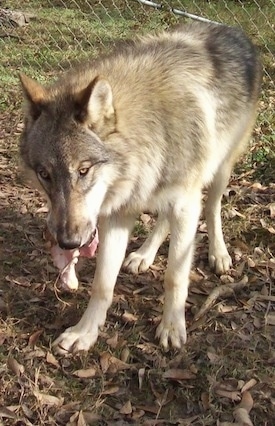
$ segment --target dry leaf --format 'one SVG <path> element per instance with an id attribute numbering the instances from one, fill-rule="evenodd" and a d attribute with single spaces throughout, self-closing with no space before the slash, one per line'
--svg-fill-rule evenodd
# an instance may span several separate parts
<path id="1" fill-rule="evenodd" d="M 216 388 L 215 391 L 215 393 L 219 396 L 228 398 L 233 401 L 240 401 L 241 399 L 241 397 L 240 392 L 236 391 L 230 391 L 222 389 Z"/>
<path id="2" fill-rule="evenodd" d="M 207 392 L 202 392 L 201 397 L 202 405 L 204 410 L 208 410 L 210 408 L 209 393 Z"/>
<path id="3" fill-rule="evenodd" d="M 113 356 L 109 353 L 107 352 L 103 352 L 100 358 L 100 363 L 102 370 L 103 373 L 109 372 L 110 373 L 115 373 L 119 371 L 131 368 L 132 367 L 128 364 Z"/>
<path id="4" fill-rule="evenodd" d="M 0 407 L 0 417 L 4 418 L 15 419 L 16 417 L 16 416 L 11 410 L 6 407 Z M 1 426 L 1 421 L 0 424 Z"/>
<path id="5" fill-rule="evenodd" d="M 7 366 L 12 372 L 18 376 L 19 376 L 24 373 L 24 367 L 23 365 L 18 363 L 13 357 L 8 357 L 7 362 Z"/>
<path id="6" fill-rule="evenodd" d="M 122 350 L 120 358 L 122 362 L 123 361 L 125 363 L 126 363 L 129 357 L 130 353 L 129 349 L 130 348 L 126 347 Z"/>
<path id="7" fill-rule="evenodd" d="M 275 325 L 275 313 L 268 313 L 266 316 L 266 324 L 269 325 Z"/>
<path id="8" fill-rule="evenodd" d="M 136 316 L 126 311 L 125 311 L 122 316 L 122 319 L 124 322 L 131 323 L 135 322 L 139 319 Z"/>
<path id="9" fill-rule="evenodd" d="M 192 372 L 190 370 L 182 369 L 170 369 L 165 372 L 164 372 L 162 377 L 165 379 L 176 380 L 187 380 L 196 378 L 196 375 Z"/>
<path id="10" fill-rule="evenodd" d="M 103 352 L 100 357 L 100 362 L 101 368 L 103 373 L 106 373 L 110 365 L 110 362 L 111 354 L 110 354 L 107 352 Z"/>
<path id="11" fill-rule="evenodd" d="M 36 349 L 26 353 L 25 358 L 27 360 L 37 358 L 45 358 L 46 354 L 42 349 L 38 348 Z"/>
<path id="12" fill-rule="evenodd" d="M 81 378 L 91 378 L 95 376 L 97 372 L 97 370 L 93 367 L 86 369 L 82 369 L 74 371 L 73 374 L 73 375 L 78 377 Z"/>
<path id="13" fill-rule="evenodd" d="M 41 329 L 36 331 L 29 337 L 28 345 L 30 346 L 34 346 L 36 343 L 38 339 L 43 332 L 45 330 Z"/>
<path id="14" fill-rule="evenodd" d="M 55 396 L 39 392 L 40 391 L 34 390 L 33 393 L 35 397 L 36 397 L 40 404 L 44 405 L 53 406 L 60 406 L 63 404 L 64 400 L 64 398 L 59 398 Z"/>
<path id="15" fill-rule="evenodd" d="M 24 276 L 19 277 L 15 278 L 12 277 L 8 275 L 5 277 L 6 281 L 10 282 L 14 284 L 16 284 L 23 287 L 30 287 L 31 285 L 30 281 Z"/>
<path id="16" fill-rule="evenodd" d="M 275 218 L 275 203 L 271 203 L 269 206 L 270 212 L 270 218 L 273 219 Z"/>
<path id="17" fill-rule="evenodd" d="M 0 345 L 2 345 L 5 341 L 8 336 L 4 333 L 2 332 L 0 332 Z"/>
<path id="18" fill-rule="evenodd" d="M 46 358 L 46 362 L 50 364 L 56 366 L 54 367 L 60 368 L 60 365 L 58 361 L 52 353 L 48 352 L 47 353 Z"/>
<path id="19" fill-rule="evenodd" d="M 108 388 L 102 392 L 102 395 L 111 395 L 117 393 L 119 391 L 119 387 L 117 386 L 112 386 Z"/>
<path id="20" fill-rule="evenodd" d="M 66 424 L 68 425 L 67 426 L 73 425 L 71 426 L 87 426 L 86 419 L 84 416 L 82 411 L 77 411 L 77 412 L 73 414 L 70 418 L 70 422 Z"/>
<path id="21" fill-rule="evenodd" d="M 77 421 L 77 426 L 87 426 L 87 424 L 82 411 L 80 411 L 79 414 Z"/>
<path id="22" fill-rule="evenodd" d="M 123 414 L 127 415 L 132 413 L 132 406 L 130 400 L 126 402 L 121 408 L 119 412 L 121 413 L 119 414 Z"/>
<path id="23" fill-rule="evenodd" d="M 32 410 L 25 404 L 21 404 L 21 409 L 24 414 L 27 418 L 31 420 L 33 418 L 34 414 Z"/>
<path id="24" fill-rule="evenodd" d="M 117 347 L 118 341 L 118 332 L 116 332 L 112 337 L 106 340 L 106 343 L 114 349 Z"/>
<path id="25" fill-rule="evenodd" d="M 134 420 L 139 420 L 140 418 L 144 416 L 145 412 L 144 410 L 135 410 L 132 414 L 131 418 L 134 422 Z"/>

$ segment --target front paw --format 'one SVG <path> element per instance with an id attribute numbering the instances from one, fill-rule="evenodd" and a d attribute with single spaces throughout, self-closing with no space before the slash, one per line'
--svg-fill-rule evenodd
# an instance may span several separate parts
<path id="1" fill-rule="evenodd" d="M 209 262 L 211 269 L 212 269 L 219 275 L 225 274 L 225 273 L 229 271 L 232 266 L 232 261 L 230 256 L 226 250 L 224 253 L 215 254 L 210 253 L 209 256 Z"/>
<path id="2" fill-rule="evenodd" d="M 154 257 L 146 256 L 145 254 L 141 254 L 137 251 L 129 254 L 125 260 L 123 264 L 123 268 L 127 271 L 131 273 L 136 274 L 144 272 L 146 272 L 152 264 L 154 260 Z"/>
<path id="3" fill-rule="evenodd" d="M 171 343 L 172 347 L 178 349 L 182 347 L 186 343 L 187 337 L 185 320 L 185 316 L 183 314 L 183 318 L 177 319 L 172 319 L 168 320 L 163 318 L 157 329 L 156 333 L 156 337 L 158 337 L 162 346 L 166 349 L 169 347 L 169 340 Z"/>
<path id="4" fill-rule="evenodd" d="M 87 351 L 94 345 L 97 340 L 98 334 L 98 330 L 94 330 L 89 332 L 79 330 L 77 326 L 69 328 L 58 337 L 53 343 L 53 347 L 55 352 L 60 354 L 65 355 L 69 353 L 76 353 L 80 351 Z"/>

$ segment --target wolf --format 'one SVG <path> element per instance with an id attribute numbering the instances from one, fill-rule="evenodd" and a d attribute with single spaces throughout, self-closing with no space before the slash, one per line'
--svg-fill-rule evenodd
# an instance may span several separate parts
<path id="1" fill-rule="evenodd" d="M 205 206 L 209 240 L 209 263 L 218 274 L 228 271 L 232 264 L 223 237 L 221 219 L 221 200 L 234 164 L 246 147 L 254 126 L 261 83 L 261 65 L 257 49 L 240 29 L 209 23 L 192 23 L 118 44 L 113 51 L 63 73 L 57 81 L 46 87 L 24 74 L 20 75 L 25 101 L 25 124 L 20 145 L 20 153 L 26 169 L 47 197 L 50 207 L 47 226 L 62 250 L 81 250 L 90 245 L 98 226 L 99 242 L 96 267 L 89 304 L 79 322 L 62 333 L 52 344 L 61 354 L 89 349 L 96 341 L 111 304 L 117 276 L 122 265 L 133 273 L 144 271 L 150 267 L 163 240 L 170 234 L 167 269 L 164 280 L 165 297 L 162 318 L 156 332 L 162 346 L 180 348 L 186 341 L 185 306 L 192 263 L 196 230 L 201 211 L 202 191 L 207 188 L 208 197 Z M 156 212 L 158 216 L 155 228 L 145 243 L 124 261 L 128 241 L 137 215 L 144 211 Z"/>

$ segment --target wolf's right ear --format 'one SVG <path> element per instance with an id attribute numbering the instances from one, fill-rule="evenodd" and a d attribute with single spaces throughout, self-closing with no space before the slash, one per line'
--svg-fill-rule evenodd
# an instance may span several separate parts
<path id="1" fill-rule="evenodd" d="M 80 121 L 96 127 L 100 127 L 106 119 L 109 120 L 113 117 L 114 113 L 113 98 L 112 89 L 108 81 L 104 78 L 96 77 L 87 87 L 78 94 L 77 101 L 79 116 Z"/>
<path id="2" fill-rule="evenodd" d="M 27 103 L 28 112 L 34 120 L 38 118 L 41 113 L 43 103 L 45 103 L 46 97 L 46 91 L 43 86 L 34 80 L 28 77 L 24 74 L 20 72 L 19 76 L 21 83 L 25 99 L 26 99 Z"/>

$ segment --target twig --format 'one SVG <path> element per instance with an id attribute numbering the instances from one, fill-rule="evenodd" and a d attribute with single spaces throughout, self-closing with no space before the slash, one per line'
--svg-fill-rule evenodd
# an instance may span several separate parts
<path id="1" fill-rule="evenodd" d="M 215 303 L 218 298 L 224 297 L 228 297 L 235 293 L 236 292 L 241 290 L 248 285 L 248 278 L 245 274 L 241 281 L 224 285 L 219 286 L 215 288 L 214 289 L 209 295 L 203 304 L 198 313 L 194 316 L 194 321 L 197 321 L 210 310 Z"/>

